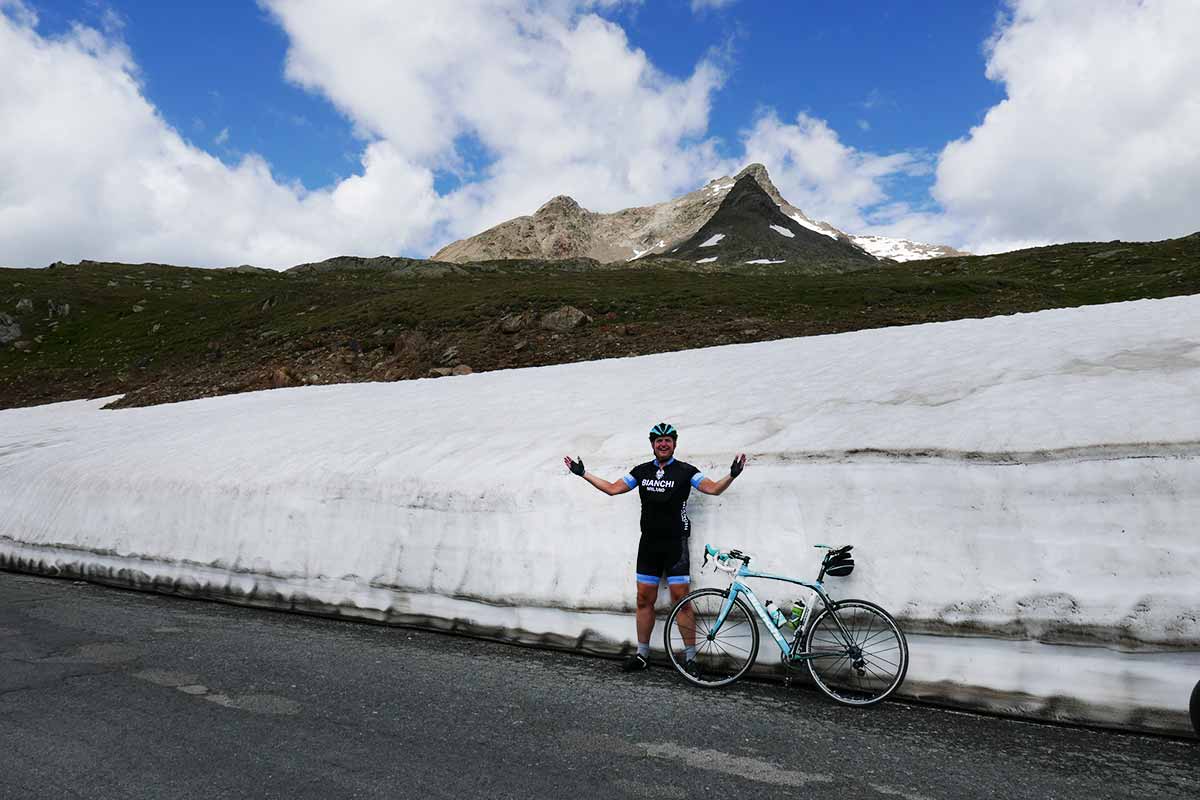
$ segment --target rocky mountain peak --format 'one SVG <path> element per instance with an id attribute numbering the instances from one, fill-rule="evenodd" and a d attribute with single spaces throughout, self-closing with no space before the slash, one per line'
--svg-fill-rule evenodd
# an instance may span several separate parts
<path id="1" fill-rule="evenodd" d="M 761 184 L 769 184 L 770 181 L 767 169 L 762 163 L 752 163 L 744 168 L 735 176 L 735 181 L 749 175 Z"/>
<path id="2" fill-rule="evenodd" d="M 571 197 L 566 195 L 558 195 L 545 203 L 535 212 L 535 216 L 560 215 L 574 215 L 582 213 L 585 210 L 580 206 L 578 202 Z"/>
<path id="3" fill-rule="evenodd" d="M 843 236 L 837 237 L 815 229 L 810 221 L 785 213 L 785 207 L 774 199 L 763 184 L 766 169 L 756 172 L 748 169 L 741 172 L 732 187 L 728 188 L 719 207 L 694 235 L 670 250 L 672 258 L 703 264 L 718 264 L 724 266 L 761 265 L 807 263 L 828 271 L 844 271 L 874 267 L 878 263 L 875 258 Z"/>

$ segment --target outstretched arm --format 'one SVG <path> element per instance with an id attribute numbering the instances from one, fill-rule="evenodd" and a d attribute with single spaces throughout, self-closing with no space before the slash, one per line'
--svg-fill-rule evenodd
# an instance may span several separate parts
<path id="1" fill-rule="evenodd" d="M 570 457 L 564 457 L 564 465 L 574 474 L 578 475 L 599 490 L 611 496 L 621 494 L 630 491 L 632 487 L 623 480 L 612 482 L 605 480 L 586 471 L 581 458 L 573 461 Z"/>
<path id="2" fill-rule="evenodd" d="M 702 479 L 697 487 L 700 492 L 711 495 L 720 495 L 727 489 L 742 471 L 745 465 L 746 459 L 745 454 L 739 454 L 734 459 L 730 468 L 730 474 L 724 478 L 716 481 L 706 478 Z"/>

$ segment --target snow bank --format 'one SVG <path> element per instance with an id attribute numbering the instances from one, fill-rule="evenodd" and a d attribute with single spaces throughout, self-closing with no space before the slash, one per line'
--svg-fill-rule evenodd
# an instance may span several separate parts
<path id="1" fill-rule="evenodd" d="M 581 455 L 592 472 L 615 479 L 649 455 L 644 430 L 662 418 L 680 426 L 679 456 L 719 478 L 739 450 L 751 455 L 745 475 L 721 498 L 692 495 L 693 553 L 706 542 L 753 552 L 761 568 L 803 575 L 815 573 L 814 543 L 855 543 L 859 566 L 849 580 L 828 582 L 835 596 L 871 598 L 894 611 L 914 638 L 907 693 L 1035 715 L 1155 728 L 1186 729 L 1186 696 L 1200 669 L 1200 618 L 1194 577 L 1200 573 L 1200 459 L 1200 303 L 1200 297 L 1147 301 L 411 382 L 285 389 L 140 409 L 101 412 L 99 400 L 0 412 L 0 566 L 71 575 L 186 594 L 473 631 L 499 637 L 614 653 L 630 640 L 638 509 L 635 495 L 607 498 L 563 470 L 562 455 Z M 761 595 L 784 600 L 788 593 L 761 581 Z"/>

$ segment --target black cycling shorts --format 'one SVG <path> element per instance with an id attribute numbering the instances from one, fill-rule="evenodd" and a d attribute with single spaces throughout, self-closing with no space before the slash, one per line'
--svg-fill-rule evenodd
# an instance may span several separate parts
<path id="1" fill-rule="evenodd" d="M 677 537 L 650 538 L 643 536 L 640 540 L 636 563 L 636 583 L 658 585 L 662 577 L 666 577 L 668 584 L 689 584 L 690 578 L 689 537 Z"/>

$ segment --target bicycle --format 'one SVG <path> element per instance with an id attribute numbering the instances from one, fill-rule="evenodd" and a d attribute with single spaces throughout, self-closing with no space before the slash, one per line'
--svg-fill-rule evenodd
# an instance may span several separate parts
<path id="1" fill-rule="evenodd" d="M 806 667 L 817 687 L 837 702 L 855 706 L 867 706 L 884 700 L 902 684 L 908 668 L 908 646 L 903 633 L 888 611 L 873 603 L 854 599 L 833 601 L 821 584 L 827 575 L 843 578 L 853 570 L 852 545 L 837 547 L 815 545 L 826 550 L 818 577 L 814 582 L 750 570 L 751 556 L 735 549 L 724 553 L 705 544 L 704 566 L 713 556 L 715 569 L 732 575 L 728 589 L 708 588 L 692 591 L 677 603 L 667 619 L 664 639 L 671 664 L 689 681 L 704 688 L 728 685 L 742 677 L 756 661 L 760 639 L 756 616 L 779 648 L 785 668 L 799 670 Z M 798 613 L 773 618 L 751 588 L 741 582 L 741 578 L 760 578 L 796 584 L 810 590 L 806 602 L 797 602 Z M 684 654 L 687 646 L 695 647 L 695 657 L 688 662 Z M 815 597 L 823 606 L 815 614 L 810 611 Z M 795 631 L 790 642 L 786 637 L 788 627 Z"/>

